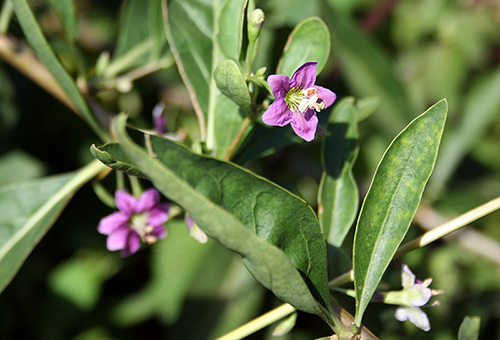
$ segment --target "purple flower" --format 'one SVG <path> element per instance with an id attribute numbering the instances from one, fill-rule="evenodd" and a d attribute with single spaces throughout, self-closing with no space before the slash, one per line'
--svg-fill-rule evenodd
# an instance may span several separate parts
<path id="1" fill-rule="evenodd" d="M 264 123 L 268 125 L 279 126 L 283 126 L 290 123 L 293 129 L 297 135 L 307 141 L 313 140 L 316 132 L 318 121 L 316 113 L 332 105 L 336 98 L 336 94 L 328 89 L 314 85 L 316 78 L 316 68 L 317 62 L 307 62 L 298 68 L 293 74 L 291 79 L 284 75 L 272 75 L 268 77 L 268 82 L 273 93 L 276 99 L 264 114 L 262 118 Z"/>
<path id="2" fill-rule="evenodd" d="M 111 251 L 121 250 L 121 256 L 128 256 L 138 251 L 141 244 L 141 240 L 150 244 L 155 243 L 158 239 L 166 237 L 166 232 L 163 225 L 168 219 L 168 215 L 169 205 L 165 204 L 159 203 L 160 195 L 156 189 L 152 188 L 143 192 L 139 199 L 124 191 L 120 190 L 115 192 L 115 201 L 119 211 L 113 213 L 101 219 L 97 229 L 101 234 L 108 235 L 107 242 L 107 248 Z"/>

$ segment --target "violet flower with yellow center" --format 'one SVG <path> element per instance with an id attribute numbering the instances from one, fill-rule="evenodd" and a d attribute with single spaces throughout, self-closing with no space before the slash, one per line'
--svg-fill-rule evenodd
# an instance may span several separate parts
<path id="1" fill-rule="evenodd" d="M 317 113 L 327 108 L 332 105 L 336 98 L 336 94 L 328 89 L 315 85 L 316 77 L 316 70 L 317 62 L 307 62 L 298 68 L 293 74 L 291 79 L 284 75 L 272 75 L 268 77 L 268 82 L 273 94 L 276 99 L 264 113 L 262 117 L 264 123 L 268 125 L 279 126 L 284 126 L 290 123 L 295 133 L 300 137 L 307 141 L 311 141 L 314 139 L 318 122 Z"/>

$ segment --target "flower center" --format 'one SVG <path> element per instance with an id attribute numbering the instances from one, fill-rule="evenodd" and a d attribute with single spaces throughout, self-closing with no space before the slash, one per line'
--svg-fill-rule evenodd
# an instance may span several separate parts
<path id="1" fill-rule="evenodd" d="M 154 228 L 147 223 L 149 216 L 148 212 L 145 212 L 133 215 L 130 220 L 130 225 L 133 230 L 139 235 L 141 239 L 149 244 L 153 244 L 157 241 L 157 237 L 153 234 Z"/>
<path id="2" fill-rule="evenodd" d="M 296 111 L 304 113 L 309 109 L 313 109 L 317 112 L 320 112 L 324 107 L 324 102 L 319 99 L 316 88 L 312 87 L 306 89 L 296 88 L 292 88 L 287 94 L 285 98 L 287 105 L 292 111 Z"/>

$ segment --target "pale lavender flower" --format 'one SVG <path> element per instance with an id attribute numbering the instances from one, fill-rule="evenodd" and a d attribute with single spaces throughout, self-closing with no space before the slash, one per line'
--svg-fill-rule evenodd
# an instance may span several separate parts
<path id="1" fill-rule="evenodd" d="M 159 239 L 166 237 L 166 231 L 163 225 L 168 219 L 169 204 L 159 203 L 160 195 L 156 189 L 152 188 L 145 191 L 138 199 L 125 191 L 119 190 L 115 192 L 115 201 L 119 211 L 113 213 L 101 219 L 98 228 L 99 233 L 108 235 L 107 242 L 107 248 L 111 251 L 121 250 L 121 256 L 128 256 L 138 251 L 141 244 L 141 240 L 150 244 L 154 243 Z"/>
<path id="2" fill-rule="evenodd" d="M 295 71 L 291 79 L 284 75 L 272 75 L 268 77 L 268 83 L 276 99 L 264 113 L 262 118 L 264 123 L 268 125 L 279 126 L 284 126 L 290 123 L 293 129 L 297 135 L 307 141 L 310 141 L 314 139 L 318 121 L 316 113 L 332 105 L 336 98 L 336 94 L 329 90 L 320 86 L 314 85 L 316 78 L 316 70 L 317 62 L 306 62 Z"/>
<path id="3" fill-rule="evenodd" d="M 419 307 L 423 306 L 428 303 L 428 302 L 433 295 L 442 294 L 442 291 L 438 291 L 428 288 L 432 281 L 430 278 L 423 281 L 417 280 L 407 265 L 402 265 L 402 283 L 403 289 L 400 291 L 393 291 L 383 294 L 385 303 L 390 304 L 399 305 L 395 315 L 396 319 L 400 321 L 404 321 L 408 320 L 418 327 L 425 331 L 430 331 L 430 324 L 427 315 Z"/>

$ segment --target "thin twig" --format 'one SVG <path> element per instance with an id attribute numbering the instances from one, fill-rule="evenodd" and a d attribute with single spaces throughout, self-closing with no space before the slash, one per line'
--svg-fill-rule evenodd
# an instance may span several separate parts
<path id="1" fill-rule="evenodd" d="M 251 119 L 247 116 L 244 120 L 238 132 L 231 143 L 224 157 L 223 158 L 224 161 L 229 161 L 233 155 L 236 149 L 244 135 L 250 126 L 252 122 L 252 119 Z"/>
<path id="2" fill-rule="evenodd" d="M 394 259 L 401 257 L 411 251 L 425 246 L 452 233 L 457 230 L 468 225 L 473 222 L 499 209 L 500 209 L 500 196 L 463 214 L 425 233 L 421 236 L 399 247 L 399 248 L 395 254 Z M 353 272 L 352 270 L 329 282 L 329 287 L 338 286 L 346 283 L 352 281 L 353 276 Z"/>

